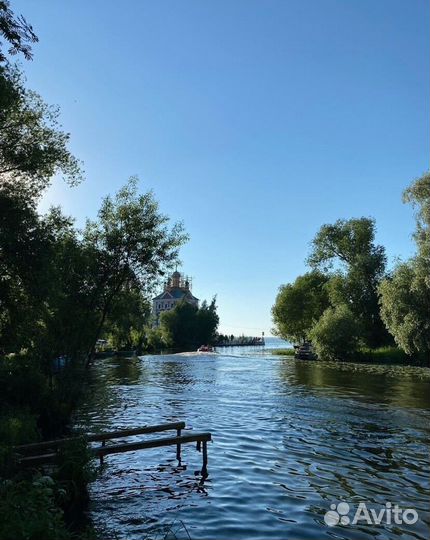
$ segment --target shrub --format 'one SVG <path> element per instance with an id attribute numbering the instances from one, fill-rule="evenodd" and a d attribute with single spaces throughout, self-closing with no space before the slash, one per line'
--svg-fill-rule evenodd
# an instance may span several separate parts
<path id="1" fill-rule="evenodd" d="M 153 351 L 165 349 L 167 345 L 162 333 L 161 329 L 157 328 L 147 329 L 146 340 L 147 338 L 147 349 Z"/>
<path id="2" fill-rule="evenodd" d="M 360 343 L 361 331 L 361 327 L 355 316 L 346 305 L 342 304 L 334 308 L 328 308 L 321 317 L 312 329 L 310 335 L 315 350 L 319 357 L 324 360 L 346 360 L 351 358 L 357 351 Z"/>
<path id="3" fill-rule="evenodd" d="M 6 414 L 0 414 L 0 440 L 1 444 L 14 446 L 15 445 L 25 444 L 38 441 L 40 439 L 37 427 L 37 416 L 24 410 L 14 410 L 8 409 Z"/>
<path id="4" fill-rule="evenodd" d="M 59 484 L 65 489 L 67 504 L 85 504 L 88 498 L 87 487 L 88 483 L 95 479 L 96 471 L 93 462 L 93 457 L 88 447 L 87 442 L 84 437 L 71 441 L 61 447 L 59 454 L 59 467 L 55 477 Z"/>
<path id="5" fill-rule="evenodd" d="M 5 480 L 0 483 L 0 513 L 2 517 L 0 521 L 0 539 L 5 540 L 61 540 L 67 540 L 72 537 L 67 530 L 62 518 L 62 512 L 55 503 L 56 494 L 54 481 L 49 477 L 40 476 L 31 481 L 13 482 L 9 480 Z"/>

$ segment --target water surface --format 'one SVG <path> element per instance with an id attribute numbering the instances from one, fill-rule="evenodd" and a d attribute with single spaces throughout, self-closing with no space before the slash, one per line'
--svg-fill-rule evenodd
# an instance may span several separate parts
<path id="1" fill-rule="evenodd" d="M 98 360 L 92 369 L 89 396 L 78 415 L 77 426 L 93 432 L 184 420 L 190 429 L 212 432 L 214 442 L 209 444 L 209 478 L 202 484 L 198 473 L 202 458 L 193 445 L 184 446 L 180 468 L 173 447 L 108 456 L 100 478 L 91 486 L 92 500 L 91 513 L 95 523 L 115 531 L 120 539 L 163 538 L 163 528 L 172 528 L 178 538 L 209 539 L 379 539 L 429 539 L 430 472 L 428 450 L 430 430 L 430 377 L 427 368 L 307 362 L 273 355 L 260 348 L 222 349 L 219 355 L 172 355 Z M 419 520 L 415 525 L 356 525 L 328 527 L 323 520 L 332 503 L 347 502 L 354 508 L 362 501 L 374 508 L 382 508 L 387 501 L 418 510 Z"/>

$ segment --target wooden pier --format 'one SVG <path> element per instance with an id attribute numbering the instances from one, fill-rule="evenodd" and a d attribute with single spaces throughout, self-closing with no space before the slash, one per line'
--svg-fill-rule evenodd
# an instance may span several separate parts
<path id="1" fill-rule="evenodd" d="M 83 438 L 89 443 L 101 442 L 100 446 L 90 447 L 90 452 L 101 460 L 99 464 L 103 464 L 105 456 L 112 454 L 169 446 L 176 446 L 176 458 L 181 462 L 181 448 L 182 444 L 197 443 L 197 451 L 202 450 L 202 456 L 203 460 L 201 472 L 203 478 L 208 477 L 207 466 L 208 462 L 207 443 L 212 440 L 211 433 L 206 432 L 200 433 L 190 431 L 183 436 L 182 432 L 185 428 L 185 421 L 142 427 L 97 434 L 84 435 L 80 437 L 73 437 L 18 446 L 13 449 L 20 456 L 19 461 L 23 466 L 39 466 L 50 463 L 55 463 L 58 457 L 58 452 L 61 447 Z M 121 442 L 108 445 L 106 443 L 111 440 L 122 439 L 132 436 L 157 433 L 176 430 L 176 436 L 131 442 Z"/>
<path id="2" fill-rule="evenodd" d="M 264 337 L 240 337 L 232 340 L 226 340 L 216 343 L 214 347 L 238 347 L 259 346 L 265 346 L 265 342 Z"/>

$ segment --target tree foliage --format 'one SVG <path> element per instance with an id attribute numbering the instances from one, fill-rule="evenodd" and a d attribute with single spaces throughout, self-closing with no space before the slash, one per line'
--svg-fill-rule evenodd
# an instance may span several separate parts
<path id="1" fill-rule="evenodd" d="M 217 313 L 216 299 L 215 296 L 209 304 L 204 300 L 197 313 L 197 342 L 204 344 L 210 344 L 214 343 L 217 337 L 217 331 L 219 323 L 219 317 Z"/>
<path id="2" fill-rule="evenodd" d="M 312 329 L 309 335 L 311 339 L 318 357 L 324 360 L 347 360 L 353 358 L 358 349 L 360 342 L 361 331 L 360 324 L 355 316 L 348 306 L 342 304 L 335 307 L 331 307 L 326 310 Z"/>
<path id="3" fill-rule="evenodd" d="M 312 267 L 327 272 L 332 278 L 328 287 L 331 305 L 346 304 L 361 322 L 364 340 L 368 346 L 379 346 L 388 342 L 389 338 L 380 316 L 379 308 L 378 287 L 385 274 L 386 258 L 384 246 L 375 244 L 375 221 L 366 217 L 361 219 L 339 220 L 334 225 L 323 225 L 313 241 L 311 254 L 308 260 Z"/>
<path id="4" fill-rule="evenodd" d="M 404 200 L 413 204 L 416 209 L 417 226 L 414 236 L 418 248 L 416 256 L 408 262 L 398 265 L 390 277 L 383 281 L 380 287 L 381 314 L 385 324 L 399 346 L 408 354 L 419 353 L 428 354 L 430 350 L 430 174 L 427 173 L 413 183 L 404 193 Z"/>
<path id="5" fill-rule="evenodd" d="M 112 309 L 114 301 L 123 290 L 149 293 L 154 285 L 178 259 L 179 248 L 187 239 L 181 224 L 175 224 L 169 229 L 167 217 L 159 212 L 158 205 L 152 193 L 139 194 L 137 187 L 137 178 L 132 178 L 113 198 L 108 196 L 103 201 L 96 220 L 87 222 L 83 237 L 84 244 L 93 251 L 97 269 L 94 286 L 94 292 L 91 304 L 99 313 L 99 323 L 95 333 L 92 348 L 100 334 L 107 317 Z"/>
<path id="6" fill-rule="evenodd" d="M 430 173 L 428 172 L 411 184 L 404 192 L 403 199 L 406 202 L 411 203 L 416 210 L 416 230 L 414 236 L 418 249 L 418 254 L 422 261 L 430 265 Z"/>
<path id="7" fill-rule="evenodd" d="M 117 350 L 132 350 L 136 349 L 141 351 L 145 340 L 145 326 L 148 324 L 150 316 L 150 304 L 148 300 L 140 290 L 136 288 L 123 288 L 118 294 L 112 305 L 112 308 L 107 319 L 103 335 L 108 337 L 110 344 Z"/>
<path id="8" fill-rule="evenodd" d="M 90 300 L 94 291 L 94 276 L 97 272 L 93 252 L 84 245 L 73 225 L 73 221 L 56 208 L 51 209 L 45 216 L 39 216 L 31 203 L 24 199 L 7 196 L 3 189 L 0 193 L 0 236 L 0 349 L 2 353 L 15 353 L 25 349 L 45 360 L 45 364 L 49 365 L 51 359 L 62 354 L 75 356 L 83 352 L 84 343 L 88 341 L 95 323 L 96 313 L 90 306 Z"/>
<path id="9" fill-rule="evenodd" d="M 145 327 L 145 339 L 146 343 L 145 343 L 147 350 L 154 351 L 160 351 L 164 349 L 168 346 L 167 344 L 161 328 Z"/>
<path id="10" fill-rule="evenodd" d="M 9 353 L 25 349 L 35 351 L 49 363 L 52 358 L 64 354 L 75 357 L 92 350 L 105 327 L 115 338 L 116 344 L 124 346 L 143 339 L 143 328 L 147 321 L 149 311 L 147 295 L 153 285 L 177 260 L 178 250 L 186 238 L 180 225 L 168 226 L 168 219 L 160 213 L 152 193 L 139 194 L 136 179 L 132 179 L 114 198 L 107 197 L 103 202 L 97 220 L 88 223 L 82 234 L 73 226 L 73 221 L 55 207 L 46 216 L 39 216 L 31 202 L 24 197 L 8 196 L 8 190 L 0 190 L 0 352 Z"/>
<path id="11" fill-rule="evenodd" d="M 276 333 L 286 339 L 295 342 L 313 339 L 316 347 L 324 358 L 347 358 L 356 350 L 358 343 L 372 347 L 388 343 L 391 339 L 381 318 L 378 294 L 378 287 L 385 274 L 386 259 L 384 247 L 375 243 L 375 221 L 366 217 L 358 219 L 339 220 L 332 224 L 323 225 L 314 238 L 308 262 L 313 271 L 297 278 L 295 282 L 281 287 L 272 311 Z M 348 352 L 347 346 L 352 347 Z"/>
<path id="12" fill-rule="evenodd" d="M 334 264 L 339 263 L 348 270 L 356 266 L 367 268 L 377 276 L 383 274 L 386 260 L 384 246 L 374 245 L 375 231 L 375 223 L 373 219 L 363 217 L 358 219 L 338 220 L 333 224 L 327 224 L 322 226 L 312 242 L 312 251 L 308 259 L 310 266 L 328 270 L 332 268 Z"/>
<path id="13" fill-rule="evenodd" d="M 217 314 L 216 302 L 215 297 L 209 305 L 204 301 L 200 308 L 185 301 L 179 303 L 171 310 L 162 313 L 160 319 L 160 327 L 165 342 L 168 346 L 180 349 L 186 349 L 195 348 L 197 345 L 214 343 L 216 339 L 216 333 L 219 322 L 219 318 Z"/>
<path id="14" fill-rule="evenodd" d="M 0 3 L 0 36 L 9 43 L 8 53 L 12 55 L 22 53 L 27 60 L 32 59 L 32 52 L 31 48 L 32 44 L 39 41 L 31 26 L 22 15 L 16 16 L 10 8 L 10 2 L 7 0 L 2 0 Z M 0 42 L 0 62 L 4 62 L 6 58 L 2 49 L 2 45 Z"/>
<path id="15" fill-rule="evenodd" d="M 16 193 L 24 192 L 31 198 L 37 198 L 48 185 L 54 175 L 59 174 L 70 184 L 75 184 L 82 180 L 82 174 L 81 163 L 68 151 L 69 134 L 63 131 L 59 121 L 59 108 L 48 106 L 37 93 L 25 88 L 23 77 L 17 68 L 4 66 L 0 69 L 0 186 L 12 185 Z"/>
<path id="16" fill-rule="evenodd" d="M 430 353 L 430 288 L 427 282 L 429 273 L 424 274 L 419 267 L 417 259 L 401 264 L 394 271 L 391 278 L 384 280 L 380 286 L 381 300 L 381 311 L 382 317 L 387 327 L 392 334 L 398 346 L 402 348 L 407 354 Z"/>
<path id="17" fill-rule="evenodd" d="M 20 343 L 19 349 L 31 346 L 36 336 L 38 329 L 38 322 L 41 318 L 44 311 L 44 300 L 48 294 L 49 284 L 47 272 L 48 261 L 52 253 L 52 237 L 33 207 L 24 199 L 16 196 L 8 190 L 0 190 L 0 352 L 16 352 L 17 343 Z"/>
<path id="18" fill-rule="evenodd" d="M 311 329 L 325 310 L 329 305 L 327 287 L 328 279 L 325 275 L 318 271 L 313 271 L 298 277 L 292 284 L 282 285 L 276 298 L 275 304 L 272 308 L 272 315 L 275 326 L 274 333 L 289 341 L 296 342 L 301 342 L 306 340 Z"/>

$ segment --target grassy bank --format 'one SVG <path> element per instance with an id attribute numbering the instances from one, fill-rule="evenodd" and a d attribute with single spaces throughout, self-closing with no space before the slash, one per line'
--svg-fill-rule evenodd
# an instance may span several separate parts
<path id="1" fill-rule="evenodd" d="M 389 347 L 387 346 L 374 349 L 364 348 L 359 351 L 359 361 L 383 364 L 414 365 L 424 366 L 429 365 L 429 359 L 427 359 L 423 356 L 410 356 L 400 349 L 393 346 Z"/>
<path id="2" fill-rule="evenodd" d="M 286 348 L 282 349 L 276 349 L 270 350 L 270 353 L 275 355 L 286 356 L 293 356 L 295 353 L 295 349 L 293 348 Z"/>

